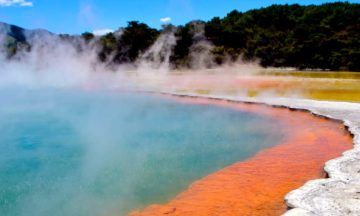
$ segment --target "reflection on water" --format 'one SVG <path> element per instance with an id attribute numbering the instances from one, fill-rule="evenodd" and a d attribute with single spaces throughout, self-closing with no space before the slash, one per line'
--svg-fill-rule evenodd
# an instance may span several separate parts
<path id="1" fill-rule="evenodd" d="M 99 92 L 41 91 L 13 90 L 7 89 L 0 92 L 0 211 L 2 216 L 27 215 L 45 216 L 50 215 L 67 215 L 78 216 L 123 214 L 131 210 L 141 208 L 152 203 L 166 202 L 187 187 L 191 182 L 237 161 L 245 159 L 262 149 L 278 143 L 282 136 L 272 129 L 277 126 L 269 119 L 251 114 L 213 106 L 180 104 L 168 99 L 147 95 L 124 93 Z"/>

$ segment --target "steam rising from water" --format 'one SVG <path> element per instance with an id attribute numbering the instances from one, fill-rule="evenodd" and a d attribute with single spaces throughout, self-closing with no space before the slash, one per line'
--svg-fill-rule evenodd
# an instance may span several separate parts
<path id="1" fill-rule="evenodd" d="M 1 46 L 0 55 L 0 86 L 22 86 L 40 88 L 38 87 L 73 88 L 131 88 L 133 83 L 138 83 L 138 79 L 142 81 L 145 77 L 144 87 L 146 88 L 147 82 L 156 82 L 160 79 L 164 79 L 168 75 L 172 74 L 173 67 L 170 62 L 170 57 L 176 44 L 175 27 L 171 29 L 163 31 L 154 44 L 145 52 L 140 55 L 134 64 L 125 64 L 115 65 L 109 62 L 99 62 L 97 54 L 101 51 L 96 42 L 100 38 L 97 38 L 88 44 L 80 37 L 70 37 L 70 39 L 65 39 L 47 32 L 31 33 L 26 35 L 27 41 L 31 44 L 31 48 L 29 52 L 19 52 L 10 60 L 6 57 L 3 44 L 5 44 L 5 32 L 0 32 L 0 42 Z M 198 25 L 194 29 L 193 36 L 193 44 L 190 48 L 190 63 L 191 73 L 197 73 L 203 71 L 207 68 L 215 66 L 214 59 L 211 51 L 213 47 L 211 43 L 207 41 L 204 35 L 204 26 Z M 227 65 L 220 66 L 217 71 L 235 71 L 239 72 L 238 68 Z M 241 72 L 250 72 L 258 67 L 248 66 L 246 70 Z M 121 32 L 117 32 L 116 37 L 121 37 Z M 234 66 L 245 65 L 244 63 L 239 63 Z M 189 74 L 189 70 L 185 69 L 186 73 Z"/>
<path id="2" fill-rule="evenodd" d="M 104 65 L 98 63 L 96 54 L 97 48 L 92 46 L 86 46 L 84 41 L 79 38 L 74 38 L 74 41 L 66 41 L 54 35 L 45 34 L 43 35 L 36 35 L 29 41 L 32 46 L 30 52 L 19 52 L 10 60 L 6 59 L 5 56 L 1 56 L 1 67 L 0 71 L 1 81 L 1 86 L 14 85 L 33 87 L 69 87 L 82 86 L 95 83 L 93 82 L 99 78 L 106 79 L 110 72 L 105 69 Z M 100 77 L 98 72 L 102 72 Z"/>
<path id="3" fill-rule="evenodd" d="M 169 32 L 163 33 L 156 41 L 138 60 L 138 67 L 137 69 L 141 74 L 152 73 L 164 75 L 169 72 L 170 66 L 171 68 L 170 61 L 170 57 L 174 48 L 176 44 L 175 29 L 173 29 Z"/>
<path id="4" fill-rule="evenodd" d="M 190 60 L 191 68 L 195 70 L 205 69 L 207 68 L 214 67 L 215 65 L 214 61 L 214 57 L 211 52 L 213 47 L 213 45 L 207 39 L 206 41 L 205 32 L 205 26 L 203 23 L 199 23 L 201 24 L 194 25 L 193 40 L 193 44 L 190 48 Z"/>

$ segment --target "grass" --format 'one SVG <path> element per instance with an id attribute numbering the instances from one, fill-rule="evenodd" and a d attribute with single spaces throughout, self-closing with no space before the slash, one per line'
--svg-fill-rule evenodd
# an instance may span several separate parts
<path id="1" fill-rule="evenodd" d="M 304 93 L 305 97 L 308 98 L 319 100 L 339 101 L 356 102 L 360 102 L 360 91 L 345 91 L 336 89 L 334 90 L 321 90 L 309 91 Z"/>
<path id="2" fill-rule="evenodd" d="M 250 97 L 255 97 L 264 94 L 273 95 L 279 97 L 294 97 L 320 100 L 337 101 L 360 102 L 360 73 L 352 72 L 334 72 L 328 71 L 324 72 L 314 71 L 269 71 L 267 70 L 257 75 L 263 78 L 269 77 L 270 82 L 264 84 L 264 83 L 253 81 L 249 81 L 252 85 L 243 85 L 239 84 L 239 86 L 227 85 L 223 82 L 221 86 L 207 86 L 207 88 L 200 88 L 198 86 L 193 89 L 183 89 L 183 92 L 193 92 L 198 94 L 207 95 L 216 92 L 221 94 L 232 95 L 244 94 Z M 206 79 L 206 75 L 205 77 L 201 77 L 201 79 Z"/>
<path id="3" fill-rule="evenodd" d="M 266 70 L 261 70 L 258 75 L 271 76 L 286 76 L 293 77 L 314 78 L 319 78 L 348 79 L 360 79 L 360 72 L 356 72 L 336 71 L 291 71 L 271 70 L 272 71 Z"/>

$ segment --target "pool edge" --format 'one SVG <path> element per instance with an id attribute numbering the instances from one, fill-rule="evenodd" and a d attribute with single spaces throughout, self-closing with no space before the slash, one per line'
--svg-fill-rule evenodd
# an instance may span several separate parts
<path id="1" fill-rule="evenodd" d="M 303 99 L 275 98 L 257 98 L 235 97 L 220 95 L 179 94 L 175 92 L 146 92 L 150 93 L 181 97 L 187 97 L 209 99 L 255 104 L 261 104 L 273 107 L 279 107 L 286 108 L 290 110 L 297 110 L 309 112 L 313 115 L 333 121 L 340 122 L 344 125 L 346 129 L 352 136 L 353 148 L 344 152 L 341 156 L 326 162 L 324 170 L 328 175 L 325 179 L 310 180 L 301 187 L 292 191 L 285 196 L 285 200 L 289 210 L 283 214 L 287 216 L 298 215 L 321 215 L 325 214 L 340 215 L 351 212 L 355 214 L 359 214 L 360 208 L 355 205 L 343 205 L 347 202 L 352 201 L 354 196 L 359 196 L 357 191 L 353 190 L 360 187 L 360 181 L 356 181 L 356 177 L 360 175 L 355 173 L 348 173 L 347 168 L 349 164 L 355 165 L 360 163 L 360 151 L 357 147 L 360 145 L 360 104 L 355 103 L 341 102 L 318 101 Z M 338 194 L 340 189 L 343 193 L 339 196 L 334 196 L 334 194 Z M 338 209 L 338 205 L 343 206 L 341 209 Z M 321 201 L 322 205 L 316 205 Z M 351 118 L 354 114 L 355 119 Z M 359 117 L 358 122 L 355 118 Z M 320 196 L 321 200 L 318 199 Z"/>

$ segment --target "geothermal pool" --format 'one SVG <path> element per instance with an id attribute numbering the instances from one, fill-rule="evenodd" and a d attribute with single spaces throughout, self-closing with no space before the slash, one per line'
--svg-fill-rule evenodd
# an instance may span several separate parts
<path id="1" fill-rule="evenodd" d="M 35 215 L 39 216 L 58 215 L 86 216 L 93 215 L 121 215 L 137 209 L 141 209 L 152 203 L 165 203 L 187 188 L 191 183 L 238 161 L 247 159 L 263 149 L 281 142 L 283 135 L 277 128 L 282 127 L 270 118 L 243 111 L 218 106 L 202 104 L 183 104 L 171 99 L 153 95 L 134 93 L 80 91 L 2 89 L 0 93 L 0 211 L 2 216 L 25 215 Z"/>

